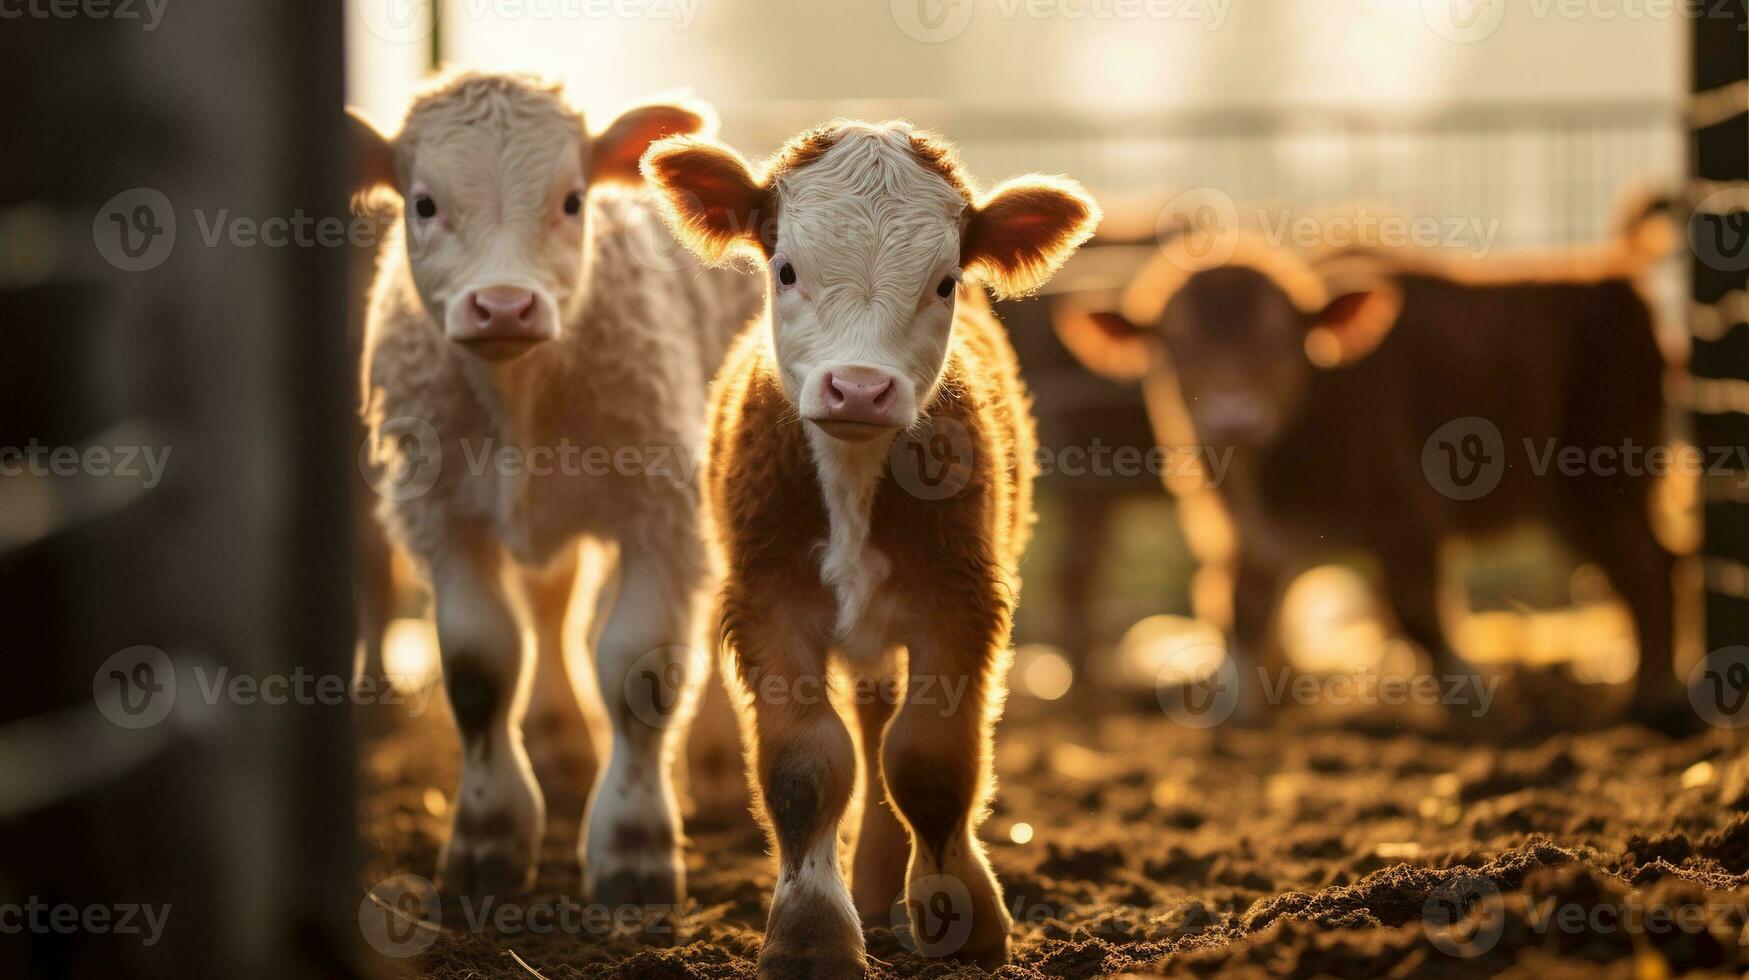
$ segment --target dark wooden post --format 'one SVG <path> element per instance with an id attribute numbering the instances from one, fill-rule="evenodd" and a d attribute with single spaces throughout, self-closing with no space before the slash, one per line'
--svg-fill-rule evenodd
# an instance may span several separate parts
<path id="1" fill-rule="evenodd" d="M 1749 447 L 1749 303 L 1749 127 L 1749 5 L 1737 2 L 1707 6 L 1708 13 L 1694 21 L 1692 169 L 1696 181 L 1691 199 L 1696 208 L 1689 227 L 1693 253 L 1693 371 L 1696 443 L 1703 448 Z M 1704 559 L 1708 650 L 1749 643 L 1749 492 L 1743 488 L 1749 477 L 1734 454 L 1727 473 L 1709 473 L 1704 482 Z"/>
<path id="2" fill-rule="evenodd" d="M 9 348 L 0 358 L 0 440 L 10 465 L 0 476 L 0 612 L 7 652 L 0 706 L 0 903 L 47 910 L 0 943 L 0 977 L 345 977 L 360 945 L 351 706 L 305 687 L 276 701 L 233 693 L 227 679 L 348 678 L 353 640 L 348 594 L 348 487 L 359 481 L 350 429 L 357 389 L 345 331 L 345 253 L 315 220 L 346 215 L 341 3 L 265 0 L 250 4 L 21 6 L 0 32 L 0 77 L 14 149 L 0 165 L 0 315 Z M 24 473 L 10 463 L 26 446 L 111 456 Z M 163 464 L 155 475 L 142 470 L 142 448 Z M 142 907 L 163 913 L 152 931 Z"/>

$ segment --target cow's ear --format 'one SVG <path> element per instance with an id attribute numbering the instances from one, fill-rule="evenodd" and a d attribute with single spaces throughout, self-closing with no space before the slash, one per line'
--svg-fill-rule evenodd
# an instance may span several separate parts
<path id="1" fill-rule="evenodd" d="M 1003 297 L 1023 295 L 1041 287 L 1079 246 L 1092 235 L 1102 215 L 1096 203 L 1078 184 L 1066 179 L 1033 175 L 1004 182 L 972 208 L 961 244 L 961 266 Z"/>
<path id="2" fill-rule="evenodd" d="M 767 188 L 754 176 L 747 162 L 730 148 L 695 138 L 684 137 L 657 142 L 643 156 L 641 168 L 674 235 L 708 265 L 722 265 L 738 254 L 769 248 L 769 236 L 761 234 L 761 222 L 770 220 Z"/>
<path id="3" fill-rule="evenodd" d="M 660 104 L 638 107 L 621 114 L 604 130 L 593 138 L 590 145 L 589 182 L 594 183 L 637 184 L 640 179 L 639 160 L 654 142 L 667 137 L 696 133 L 710 125 L 708 110 L 700 106 Z"/>
<path id="4" fill-rule="evenodd" d="M 1305 347 L 1308 358 L 1319 367 L 1330 368 L 1351 364 L 1365 357 L 1379 346 L 1394 326 L 1402 310 L 1403 298 L 1400 285 L 1374 260 L 1359 257 L 1352 259 L 1340 259 L 1320 264 L 1317 271 L 1325 286 L 1327 298 L 1321 307 L 1309 314 Z"/>
<path id="5" fill-rule="evenodd" d="M 1094 373 L 1122 383 L 1135 383 L 1145 376 L 1150 366 L 1151 350 L 1146 331 L 1136 326 L 1121 313 L 1095 307 L 1081 300 L 1062 298 L 1052 303 L 1051 313 L 1053 325 L 1060 340 L 1076 359 Z"/>
<path id="6" fill-rule="evenodd" d="M 353 158 L 355 192 L 368 192 L 381 187 L 396 190 L 396 180 L 394 154 L 394 141 L 357 108 L 347 106 L 348 138 Z"/>

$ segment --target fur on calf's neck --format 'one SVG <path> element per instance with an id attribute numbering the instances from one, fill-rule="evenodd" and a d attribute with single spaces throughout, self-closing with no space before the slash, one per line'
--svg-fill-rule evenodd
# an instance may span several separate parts
<path id="1" fill-rule="evenodd" d="M 892 571 L 888 557 L 870 543 L 871 513 L 876 491 L 885 474 L 892 436 L 865 442 L 848 442 L 836 439 L 809 425 L 808 440 L 828 516 L 829 534 L 820 557 L 821 579 L 838 600 L 836 628 L 841 637 L 850 632 L 865 613 L 874 594 Z"/>

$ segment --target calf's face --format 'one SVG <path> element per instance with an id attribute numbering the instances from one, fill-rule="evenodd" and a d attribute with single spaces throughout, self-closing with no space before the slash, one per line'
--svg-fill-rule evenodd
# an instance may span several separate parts
<path id="1" fill-rule="evenodd" d="M 945 359 L 960 280 L 959 221 L 966 201 L 946 179 L 919 161 L 903 132 L 865 132 L 841 138 L 816 161 L 794 173 L 781 187 L 775 251 L 768 260 L 774 346 L 784 389 L 803 417 L 835 436 L 856 440 L 915 423 L 919 407 L 933 398 Z"/>
<path id="2" fill-rule="evenodd" d="M 643 164 L 678 234 L 707 261 L 721 261 L 735 254 L 756 255 L 770 279 L 772 339 L 782 387 L 801 417 L 837 439 L 862 442 L 912 425 L 936 396 L 946 361 L 961 284 L 969 276 L 1007 294 L 1034 289 L 1091 232 L 1099 213 L 1090 199 L 1071 182 L 1036 176 L 1012 181 L 982 199 L 973 195 L 948 146 L 903 124 L 840 123 L 806 133 L 790 143 L 758 179 L 733 151 L 692 140 L 668 140 L 652 149 Z"/>
<path id="3" fill-rule="evenodd" d="M 1307 325 L 1287 294 L 1262 273 L 1245 267 L 1224 267 L 1191 276 L 1166 305 L 1156 329 L 1168 361 L 1176 368 L 1180 391 L 1199 437 L 1213 445 L 1261 445 L 1272 441 L 1302 400 L 1313 367 L 1303 351 Z"/>
<path id="4" fill-rule="evenodd" d="M 1386 336 L 1400 309 L 1400 293 L 1377 263 L 1352 257 L 1311 266 L 1286 253 L 1262 251 L 1264 245 L 1242 250 L 1226 263 L 1198 268 L 1169 242 L 1165 253 L 1145 270 L 1125 295 L 1123 312 L 1081 310 L 1062 302 L 1053 309 L 1055 325 L 1066 346 L 1096 372 L 1129 381 L 1150 373 L 1172 379 L 1199 439 L 1212 446 L 1259 447 L 1271 444 L 1300 412 L 1316 371 L 1345 368 L 1364 358 Z"/>
<path id="5" fill-rule="evenodd" d="M 355 113 L 354 133 L 367 184 L 388 186 L 400 194 L 411 276 L 425 308 L 446 337 L 486 360 L 507 361 L 556 336 L 580 305 L 583 293 L 586 220 L 585 196 L 593 183 L 637 182 L 636 160 L 654 138 L 697 130 L 704 123 L 700 114 L 678 106 L 650 106 L 630 111 L 592 139 L 579 114 L 565 103 L 556 88 L 509 76 L 466 76 L 416 100 L 398 136 L 386 138 Z"/>

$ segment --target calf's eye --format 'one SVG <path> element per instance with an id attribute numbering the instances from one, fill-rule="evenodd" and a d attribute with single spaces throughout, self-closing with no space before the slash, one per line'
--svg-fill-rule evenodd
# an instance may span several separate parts
<path id="1" fill-rule="evenodd" d="M 578 192 L 573 191 L 564 199 L 563 206 L 564 212 L 568 215 L 574 216 L 580 213 L 582 201 L 581 196 Z"/>
<path id="2" fill-rule="evenodd" d="M 783 285 L 788 286 L 795 285 L 797 278 L 793 265 L 785 261 L 780 267 L 778 271 L 778 276 L 779 282 Z"/>
<path id="3" fill-rule="evenodd" d="M 414 212 L 420 219 L 429 219 L 435 216 L 437 212 L 437 207 L 434 200 L 429 195 L 419 195 L 414 202 Z"/>
<path id="4" fill-rule="evenodd" d="M 938 296 L 944 299 L 951 297 L 954 293 L 957 286 L 956 280 L 951 276 L 942 278 L 935 291 Z"/>

